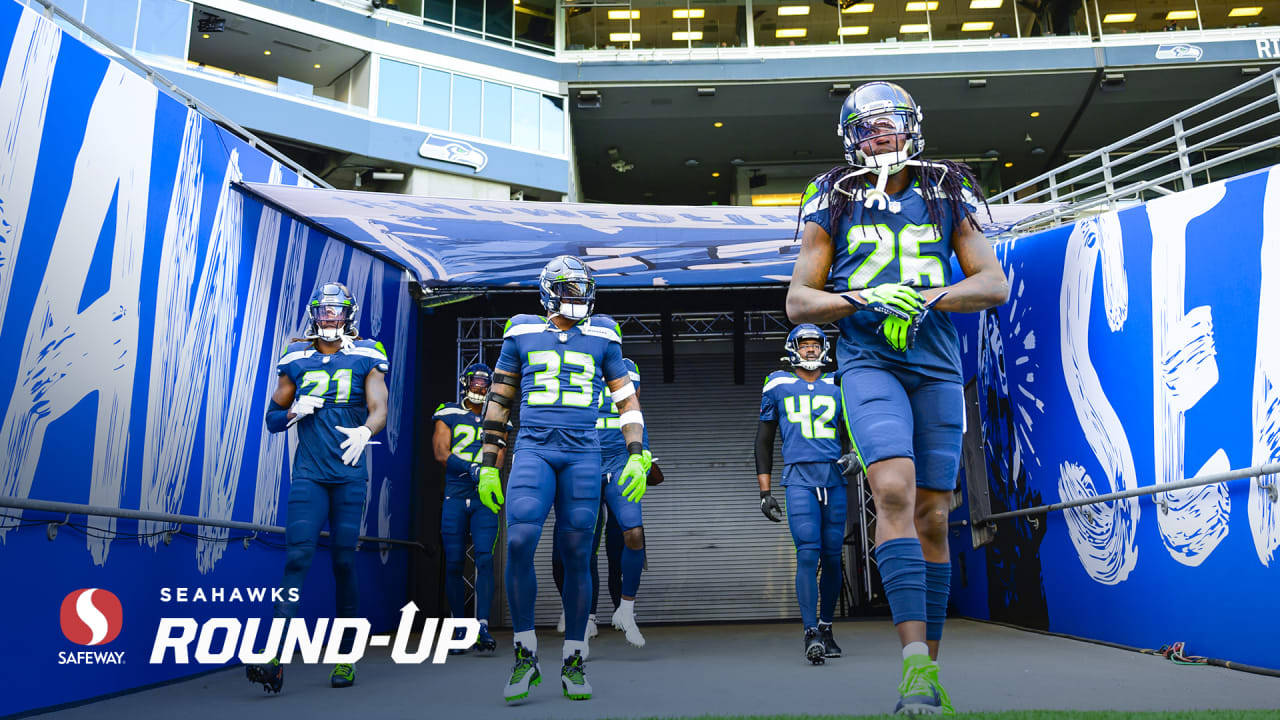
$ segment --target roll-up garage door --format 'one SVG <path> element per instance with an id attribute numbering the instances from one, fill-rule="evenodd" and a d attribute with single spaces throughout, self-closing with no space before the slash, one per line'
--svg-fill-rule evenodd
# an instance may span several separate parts
<path id="1" fill-rule="evenodd" d="M 637 613 L 640 623 L 764 619 L 799 617 L 794 588 L 795 551 L 786 523 L 770 523 L 760 512 L 753 454 L 763 380 L 770 371 L 780 368 L 781 343 L 747 343 L 745 385 L 734 385 L 732 345 L 726 342 L 677 343 L 673 383 L 663 384 L 661 351 L 657 344 L 625 344 L 624 353 L 636 361 L 642 376 L 640 398 L 649 430 L 651 448 L 666 477 L 664 484 L 650 488 L 643 501 L 648 564 L 637 597 Z M 537 625 L 553 624 L 561 611 L 551 573 L 551 541 L 554 513 L 545 528 L 537 555 L 538 596 L 536 614 Z M 601 547 L 599 622 L 607 623 L 612 611 L 606 584 L 607 559 Z M 774 487 L 781 472 L 781 452 L 775 445 Z M 774 490 L 779 502 L 784 502 L 783 492 Z"/>

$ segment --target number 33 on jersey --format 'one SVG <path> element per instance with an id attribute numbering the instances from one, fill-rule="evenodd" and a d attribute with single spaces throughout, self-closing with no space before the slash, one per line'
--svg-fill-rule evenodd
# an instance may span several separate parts
<path id="1" fill-rule="evenodd" d="M 766 422 L 776 422 L 781 433 L 783 461 L 787 464 L 830 461 L 839 457 L 841 452 L 836 420 L 840 407 L 840 392 L 831 373 L 824 374 L 815 382 L 809 383 L 792 372 L 776 371 L 767 376 L 762 394 L 760 420 Z"/>
<path id="2" fill-rule="evenodd" d="M 598 413 L 595 401 L 603 390 L 605 381 L 629 376 L 621 351 L 621 333 L 615 321 L 604 315 L 592 315 L 564 332 L 548 322 L 546 317 L 519 314 L 509 321 L 504 332 L 504 341 L 496 370 L 520 375 L 522 404 L 520 410 L 521 426 L 594 430 Z"/>

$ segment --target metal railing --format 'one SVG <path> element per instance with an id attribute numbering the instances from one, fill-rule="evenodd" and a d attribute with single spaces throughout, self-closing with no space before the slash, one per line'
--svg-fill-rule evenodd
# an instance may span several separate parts
<path id="1" fill-rule="evenodd" d="M 31 0 L 45 8 L 45 17 L 51 19 L 54 14 L 118 56 L 121 61 L 145 77 L 153 84 L 225 128 L 253 147 L 290 169 L 316 186 L 333 189 L 331 185 L 289 157 L 249 131 L 183 90 L 147 64 L 67 13 L 50 0 Z"/>
<path id="2" fill-rule="evenodd" d="M 989 202 L 1063 202 L 1062 206 L 1025 218 L 1013 227 L 1015 233 L 1033 232 L 1117 207 L 1126 202 L 1140 202 L 1152 195 L 1166 195 L 1212 181 L 1209 170 L 1269 149 L 1280 148 L 1280 68 L 1261 75 L 1149 127 L 993 196 Z"/>
<path id="3" fill-rule="evenodd" d="M 208 527 L 215 527 L 257 533 L 285 534 L 286 527 L 239 521 L 214 519 L 160 512 L 148 511 L 11 497 L 0 497 L 0 507 L 51 513 L 65 516 L 63 520 L 45 520 L 35 521 L 46 523 L 49 539 L 55 539 L 57 526 L 68 524 L 72 515 L 96 516 L 148 521 Z M 359 536 L 358 541 L 363 542 L 414 547 L 426 551 L 425 545 L 416 541 L 379 537 Z M 322 538 L 330 535 L 329 531 L 321 531 Z M 246 545 L 252 538 L 244 537 Z M 169 534 L 178 532 L 170 529 Z"/>

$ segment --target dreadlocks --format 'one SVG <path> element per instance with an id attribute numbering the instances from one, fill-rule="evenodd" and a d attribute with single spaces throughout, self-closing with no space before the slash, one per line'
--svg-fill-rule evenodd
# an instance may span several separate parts
<path id="1" fill-rule="evenodd" d="M 943 203 L 945 202 L 957 224 L 967 221 L 975 230 L 982 231 L 981 225 L 963 202 L 964 192 L 969 191 L 986 208 L 989 220 L 990 212 L 976 176 L 967 164 L 943 160 L 923 165 L 912 165 L 908 167 L 909 181 L 920 187 L 929 215 L 931 224 L 940 228 L 943 215 Z M 826 194 L 832 229 L 847 211 L 854 198 L 836 189 L 836 184 L 852 170 L 849 165 L 839 165 L 814 179 L 812 184 Z M 865 187 L 873 187 L 872 175 L 867 174 L 854 182 Z M 798 211 L 796 238 L 800 236 L 804 204 Z"/>

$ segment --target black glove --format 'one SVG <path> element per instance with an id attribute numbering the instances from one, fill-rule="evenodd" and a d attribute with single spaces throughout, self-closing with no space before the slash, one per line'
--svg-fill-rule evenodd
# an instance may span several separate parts
<path id="1" fill-rule="evenodd" d="M 760 492 L 760 508 L 765 517 L 774 522 L 782 522 L 782 512 L 778 503 L 772 496 L 768 490 Z"/>

